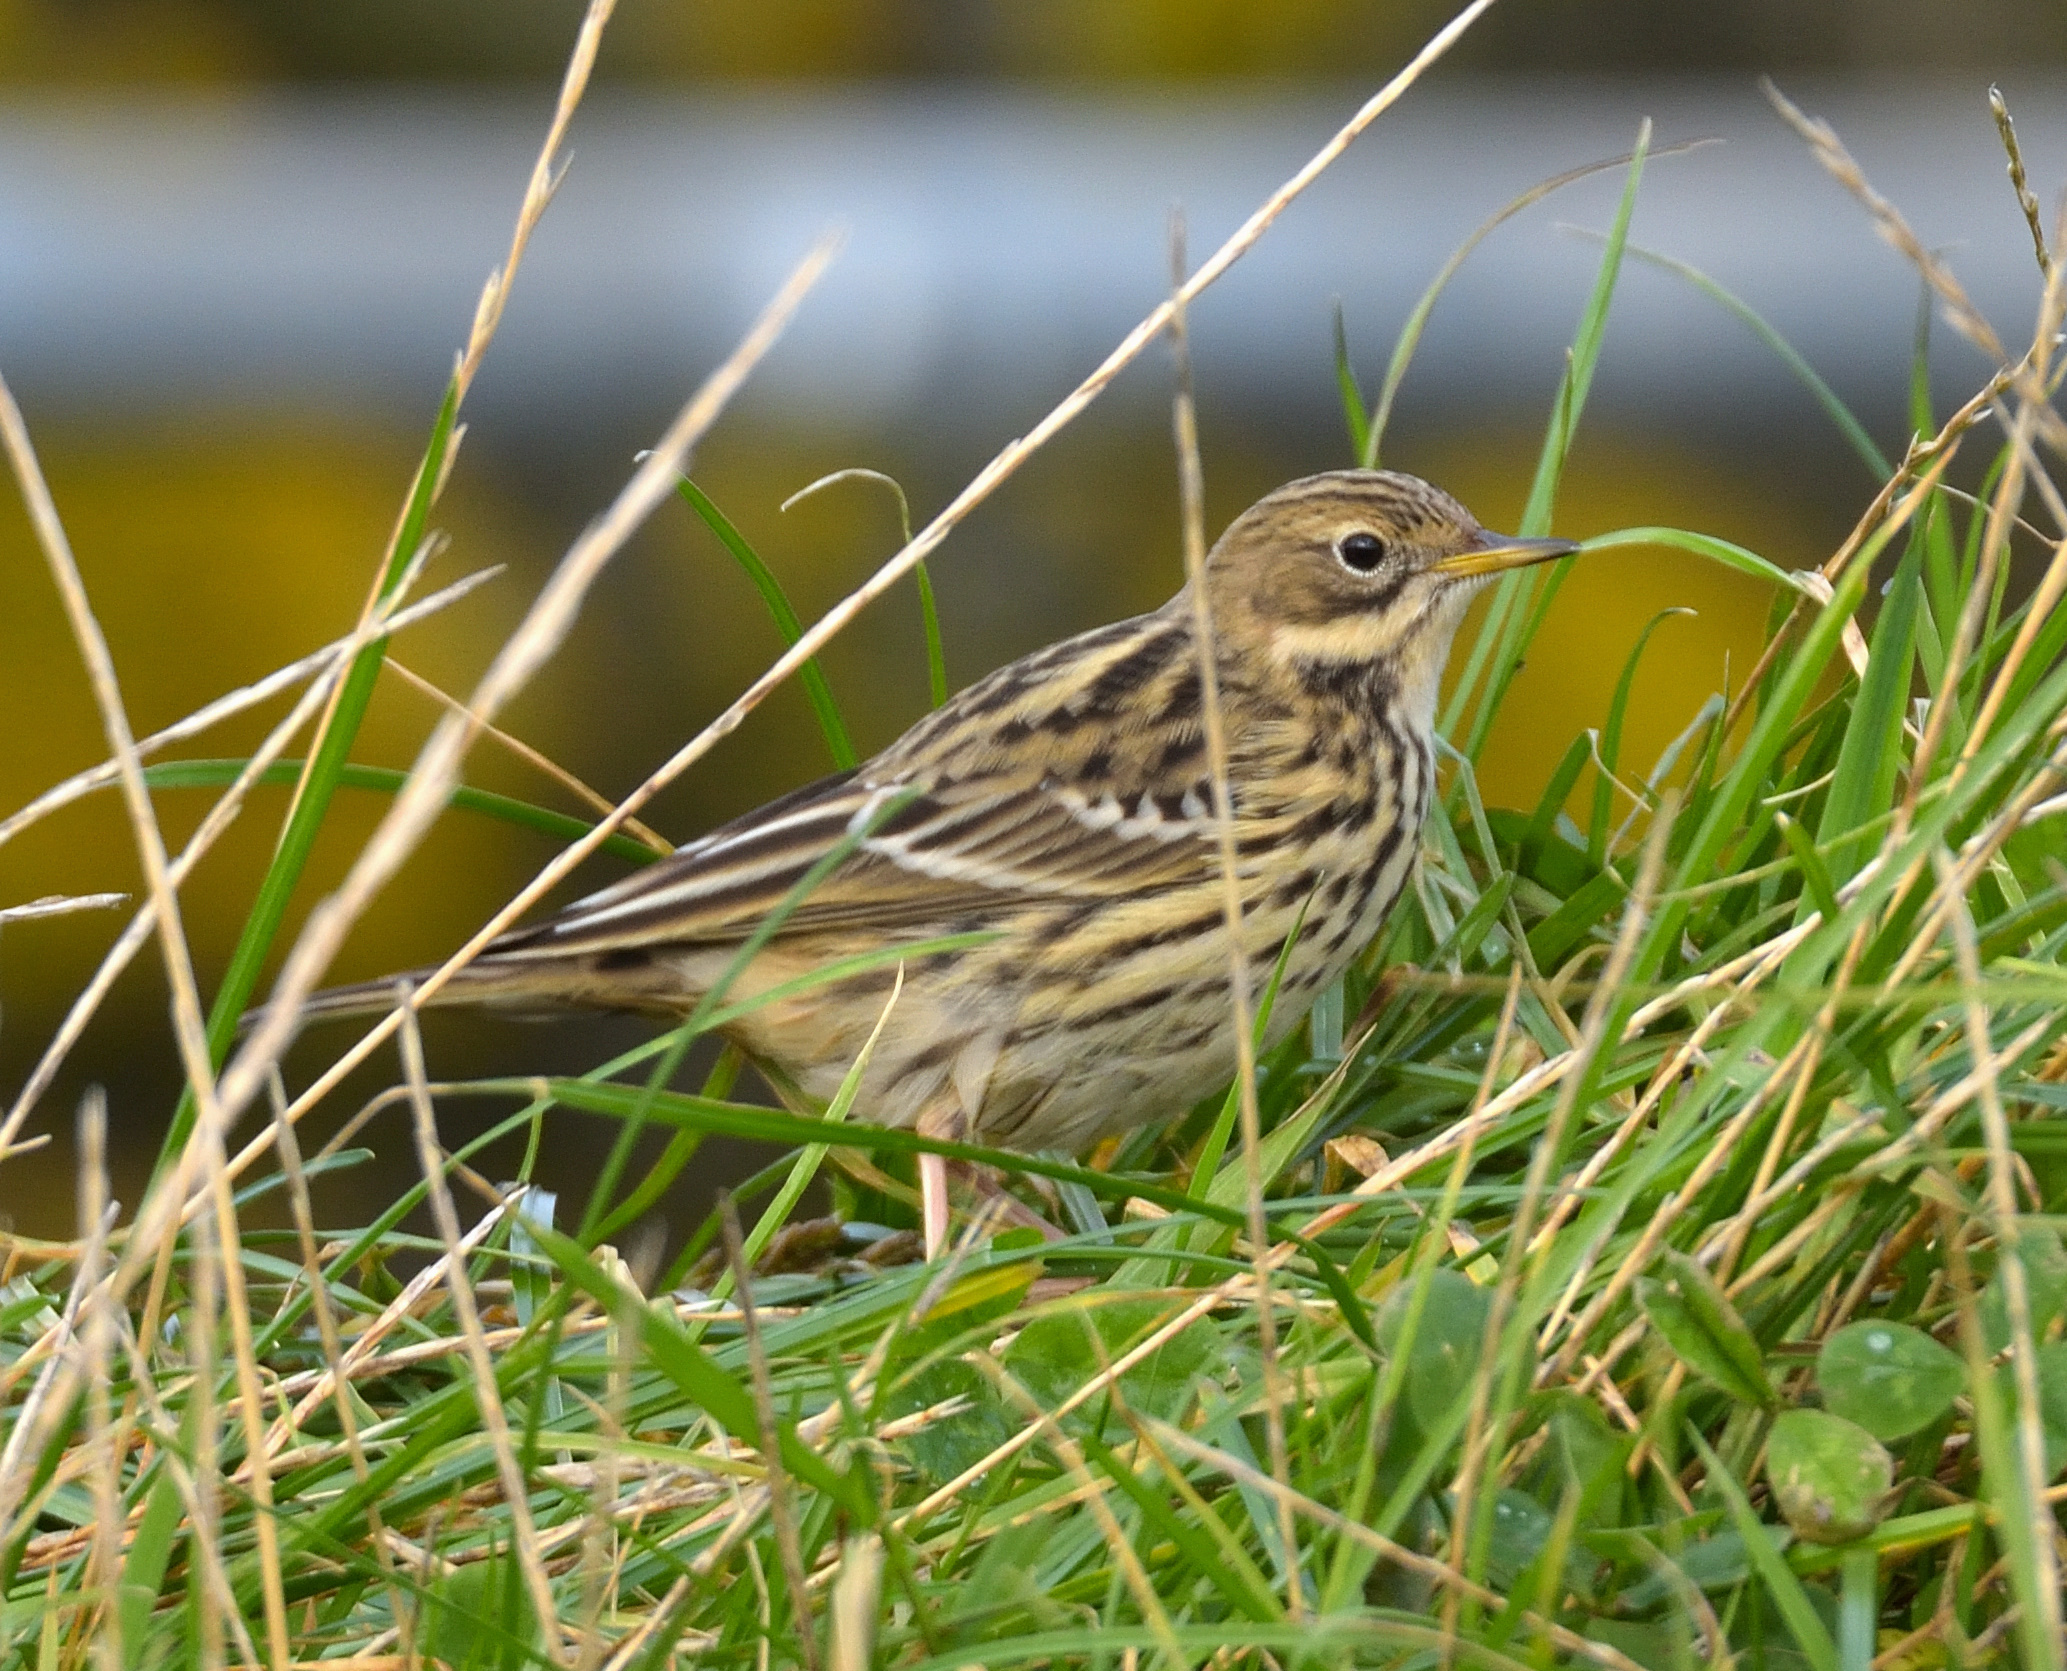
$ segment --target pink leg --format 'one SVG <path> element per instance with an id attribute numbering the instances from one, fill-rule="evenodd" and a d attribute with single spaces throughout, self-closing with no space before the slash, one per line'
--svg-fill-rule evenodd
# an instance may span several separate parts
<path id="1" fill-rule="evenodd" d="M 929 1262 L 938 1258 L 946 1244 L 949 1225 L 949 1205 L 947 1193 L 947 1171 L 944 1156 L 924 1152 L 918 1159 L 918 1171 L 921 1190 L 922 1218 L 926 1258 Z"/>

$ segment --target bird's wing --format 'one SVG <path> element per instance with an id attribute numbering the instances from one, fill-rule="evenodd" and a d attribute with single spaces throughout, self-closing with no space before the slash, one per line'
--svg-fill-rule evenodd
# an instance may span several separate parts
<path id="1" fill-rule="evenodd" d="M 779 935 L 857 928 L 946 932 L 992 920 L 1044 899 L 1089 902 L 1210 881 L 1217 863 L 1188 616 L 1172 608 L 1081 634 L 995 671 L 928 716 L 859 770 L 809 785 L 691 843 L 656 865 L 491 948 L 496 954 L 556 956 L 652 946 L 738 943 L 788 902 Z M 800 901 L 791 897 L 821 867 Z"/>
<path id="2" fill-rule="evenodd" d="M 720 945 L 742 941 L 790 898 L 816 866 L 835 860 L 783 917 L 777 933 L 784 936 L 836 929 L 952 928 L 1046 898 L 1093 900 L 1209 880 L 1217 863 L 1210 810 L 1196 790 L 1138 797 L 1131 806 L 1042 779 L 1000 773 L 931 785 L 846 774 L 806 787 L 680 849 L 671 856 L 531 928 L 516 930 L 489 949 L 497 955 L 560 956 L 668 944 Z"/>

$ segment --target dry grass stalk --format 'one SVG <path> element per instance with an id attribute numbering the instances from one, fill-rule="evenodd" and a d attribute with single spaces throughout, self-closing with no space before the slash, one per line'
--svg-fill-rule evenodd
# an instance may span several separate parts
<path id="1" fill-rule="evenodd" d="M 469 723 L 478 733 L 571 794 L 591 810 L 607 817 L 614 809 L 610 800 L 563 766 L 519 738 L 475 714 L 459 699 L 389 655 L 383 658 L 385 667 L 446 711 Z M 673 844 L 636 818 L 625 818 L 620 827 L 663 857 L 673 851 Z"/>
<path id="2" fill-rule="evenodd" d="M 1981 980 L 1976 930 L 1962 890 L 1948 922 L 1958 972 L 1967 989 L 1963 1004 L 1969 1049 L 1975 1059 L 1982 1127 L 1987 1149 L 1986 1194 L 1989 1225 L 1997 1248 L 2010 1336 L 2010 1370 L 2017 1388 L 2016 1453 L 2023 1499 L 2034 1508 L 2044 1500 L 2049 1477 L 2041 1415 L 2030 1279 L 2024 1257 L 2009 1128 L 1998 1084 L 1988 1021 L 1975 994 Z M 2032 1540 L 2040 1584 L 2026 1605 L 2038 1608 L 2037 1631 L 2045 1642 L 2067 1642 L 2061 1607 L 2061 1567 L 2056 1528 L 2048 1515 Z M 1939 856 L 1941 885 L 1950 872 Z"/>
<path id="3" fill-rule="evenodd" d="M 792 1502 L 791 1485 L 783 1461 L 767 1361 L 752 1296 L 752 1274 L 745 1261 L 739 1220 L 729 1195 L 721 1203 L 723 1234 L 747 1347 L 754 1410 L 758 1427 L 770 1511 L 790 1598 L 792 1633 L 805 1671 L 818 1671 L 817 1641 Z"/>
<path id="4" fill-rule="evenodd" d="M 558 1616 L 529 1504 L 529 1488 L 519 1464 L 497 1381 L 495 1360 L 488 1350 L 466 1266 L 456 1211 L 444 1175 L 444 1156 L 437 1135 L 435 1114 L 425 1072 L 421 1041 L 413 1014 L 404 1014 L 401 1036 L 402 1057 L 410 1093 L 417 1149 L 433 1220 L 444 1248 L 443 1279 L 465 1340 L 481 1421 L 492 1449 L 511 1525 L 511 1545 L 534 1609 L 545 1657 L 556 1667 L 566 1664 Z"/>
<path id="5" fill-rule="evenodd" d="M 1198 653 L 1200 708 L 1215 820 L 1228 958 L 1230 1026 L 1235 1047 L 1238 1114 L 1250 1247 L 1256 1256 L 1267 1453 L 1274 1478 L 1290 1481 L 1277 1348 L 1275 1310 L 1269 1300 L 1269 1268 L 1262 1256 L 1269 1243 L 1260 1157 L 1261 1131 L 1249 973 L 1242 934 L 1243 913 L 1233 798 L 1229 782 L 1229 747 L 1220 699 L 1216 643 L 1205 576 L 1207 545 L 1204 523 L 1203 484 L 1187 327 L 1185 225 L 1180 211 L 1171 220 L 1172 289 L 1169 334 L 1177 376 L 1173 407 L 1184 559 Z M 1287 1584 L 1287 1607 L 1293 1620 L 1302 1617 L 1304 1603 L 1296 1572 Z M 1293 1547 L 1295 1529 L 1287 1511 L 1280 1510 L 1286 1547 Z"/>
<path id="6" fill-rule="evenodd" d="M 454 786 L 477 719 L 491 719 L 561 644 L 591 583 L 656 505 L 669 493 L 685 459 L 773 344 L 831 261 L 837 241 L 828 238 L 805 257 L 731 354 L 692 397 L 607 511 L 578 538 L 466 704 L 467 718 L 448 717 L 432 732 L 403 789 L 336 893 L 315 911 L 288 956 L 271 1002 L 224 1078 L 227 1103 L 240 1108 L 291 1036 L 301 1003 L 317 984 L 353 923 L 426 832 Z M 635 794 L 565 852 L 409 996 L 410 1006 L 419 1007 L 463 965 L 610 834 L 645 801 Z M 390 1014 L 288 1108 L 288 1118 L 298 1116 L 395 1030 L 400 1017 Z"/>

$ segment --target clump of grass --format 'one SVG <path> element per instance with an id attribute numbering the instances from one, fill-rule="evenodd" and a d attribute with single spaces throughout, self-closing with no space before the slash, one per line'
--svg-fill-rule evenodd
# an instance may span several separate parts
<path id="1" fill-rule="evenodd" d="M 293 1121 L 333 1076 L 288 1101 L 259 1043 L 217 1080 L 246 990 L 184 1013 L 196 1096 L 135 1219 L 108 1220 L 90 1105 L 77 1242 L 10 1246 L 0 1299 L 0 1654 L 11 1664 L 886 1665 L 1187 1662 L 1796 1667 L 2061 1664 L 2059 1475 L 2067 1460 L 2067 1142 L 2067 970 L 2067 546 L 2053 545 L 2030 592 L 2011 585 L 2009 550 L 2027 504 L 2061 529 L 2054 355 L 2067 287 L 2043 261 L 2033 342 L 1942 422 L 1915 378 L 1917 440 L 1821 572 L 1794 577 L 1703 535 L 1646 528 L 1592 542 L 1674 541 L 1775 585 L 1770 646 L 1741 689 L 1716 693 L 1657 763 L 1622 758 L 1626 677 L 1601 732 L 1576 739 L 1535 809 L 1484 807 L 1472 764 L 1558 582 L 1511 576 L 1464 654 L 1446 718 L 1450 773 L 1413 888 L 1378 946 L 1255 1071 L 1252 1135 L 1236 1093 L 1083 1162 L 1005 1154 L 868 1127 L 850 1088 L 817 1120 L 735 1103 L 729 1053 L 697 1094 L 673 1086 L 683 1050 L 725 1007 L 575 1079 L 431 1083 L 406 1005 L 391 1019 L 405 1070 L 392 1098 L 421 1152 L 424 1181 L 369 1225 L 321 1223 L 311 1185 L 350 1149 L 301 1156 Z M 407 592 L 465 386 L 456 380 L 367 621 L 307 669 L 309 695 L 255 760 L 155 766 L 159 786 L 260 782 L 313 723 L 292 831 L 349 775 L 354 696 Z M 1003 1168 L 1071 1235 L 1059 1244 L 979 1222 L 939 1268 L 871 1263 L 861 1233 L 792 1219 L 821 1173 L 850 1224 L 906 1221 L 911 1156 L 928 1148 Z M 568 1213 L 531 1170 L 469 1223 L 452 1188 L 487 1141 L 553 1119 L 672 1134 L 660 1166 Z M 610 1245 L 713 1133 L 782 1146 L 643 1291 Z M 1604 334 L 1647 144 L 1640 139 L 1551 418 L 1523 532 L 1545 532 Z M 1972 337 L 1986 326 L 1822 129 L 1801 122 Z M 465 718 L 405 786 L 374 877 L 454 783 Z M 852 610 L 802 630 L 775 579 L 705 495 L 689 496 L 776 606 L 799 670 Z M 189 856 L 161 854 L 157 894 L 123 945 L 176 941 L 171 894 Z M 466 1097 L 505 1111 L 480 1142 L 446 1152 L 436 1109 Z M 1074 397 L 1073 413 L 1230 258 L 1223 250 Z M 482 722 L 565 620 L 549 614 L 472 704 Z M 240 1227 L 245 1201 L 284 1191 L 296 1229 L 275 1237 Z M 233 1155 L 228 1115 L 270 1087 L 275 1118 Z M 1341 382 L 1355 446 L 1378 445 L 1344 349 Z M 1978 500 L 1944 478 L 1995 427 Z M 687 420 L 641 486 L 642 506 L 672 490 Z M 147 781 L 114 708 L 108 780 Z M 912 567 L 960 511 L 908 542 L 862 599 Z M 539 823 L 538 811 L 474 796 L 471 811 Z M 845 746 L 830 690 L 816 682 L 829 749 Z M 0 1165 L 34 1104 L 25 1096 L 0 1133 Z M 296 881 L 286 843 L 263 901 Z M 427 1203 L 430 1239 L 397 1228 Z"/>

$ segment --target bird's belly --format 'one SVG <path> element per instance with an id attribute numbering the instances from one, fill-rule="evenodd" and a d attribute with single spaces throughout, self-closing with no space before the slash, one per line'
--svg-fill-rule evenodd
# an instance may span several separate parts
<path id="1" fill-rule="evenodd" d="M 1138 896 L 1002 928 L 996 942 L 954 955 L 918 957 L 900 971 L 893 964 L 768 1003 L 727 1029 L 751 1055 L 777 1069 L 814 1100 L 831 1102 L 865 1047 L 871 1048 L 852 1109 L 856 1118 L 1016 1149 L 1082 1151 L 1103 1136 L 1174 1117 L 1232 1078 L 1236 1066 L 1224 906 L 1216 883 L 1171 894 Z M 1282 1039 L 1376 932 L 1404 881 L 1415 843 L 1401 838 L 1376 849 L 1346 837 L 1317 870 L 1245 875 L 1243 937 L 1252 1012 L 1282 958 L 1284 966 L 1266 1034 L 1266 1047 Z M 743 972 L 733 996 L 747 999 L 809 972 L 793 954 L 772 948 Z M 814 947 L 821 964 L 882 946 L 857 937 L 853 945 Z"/>

